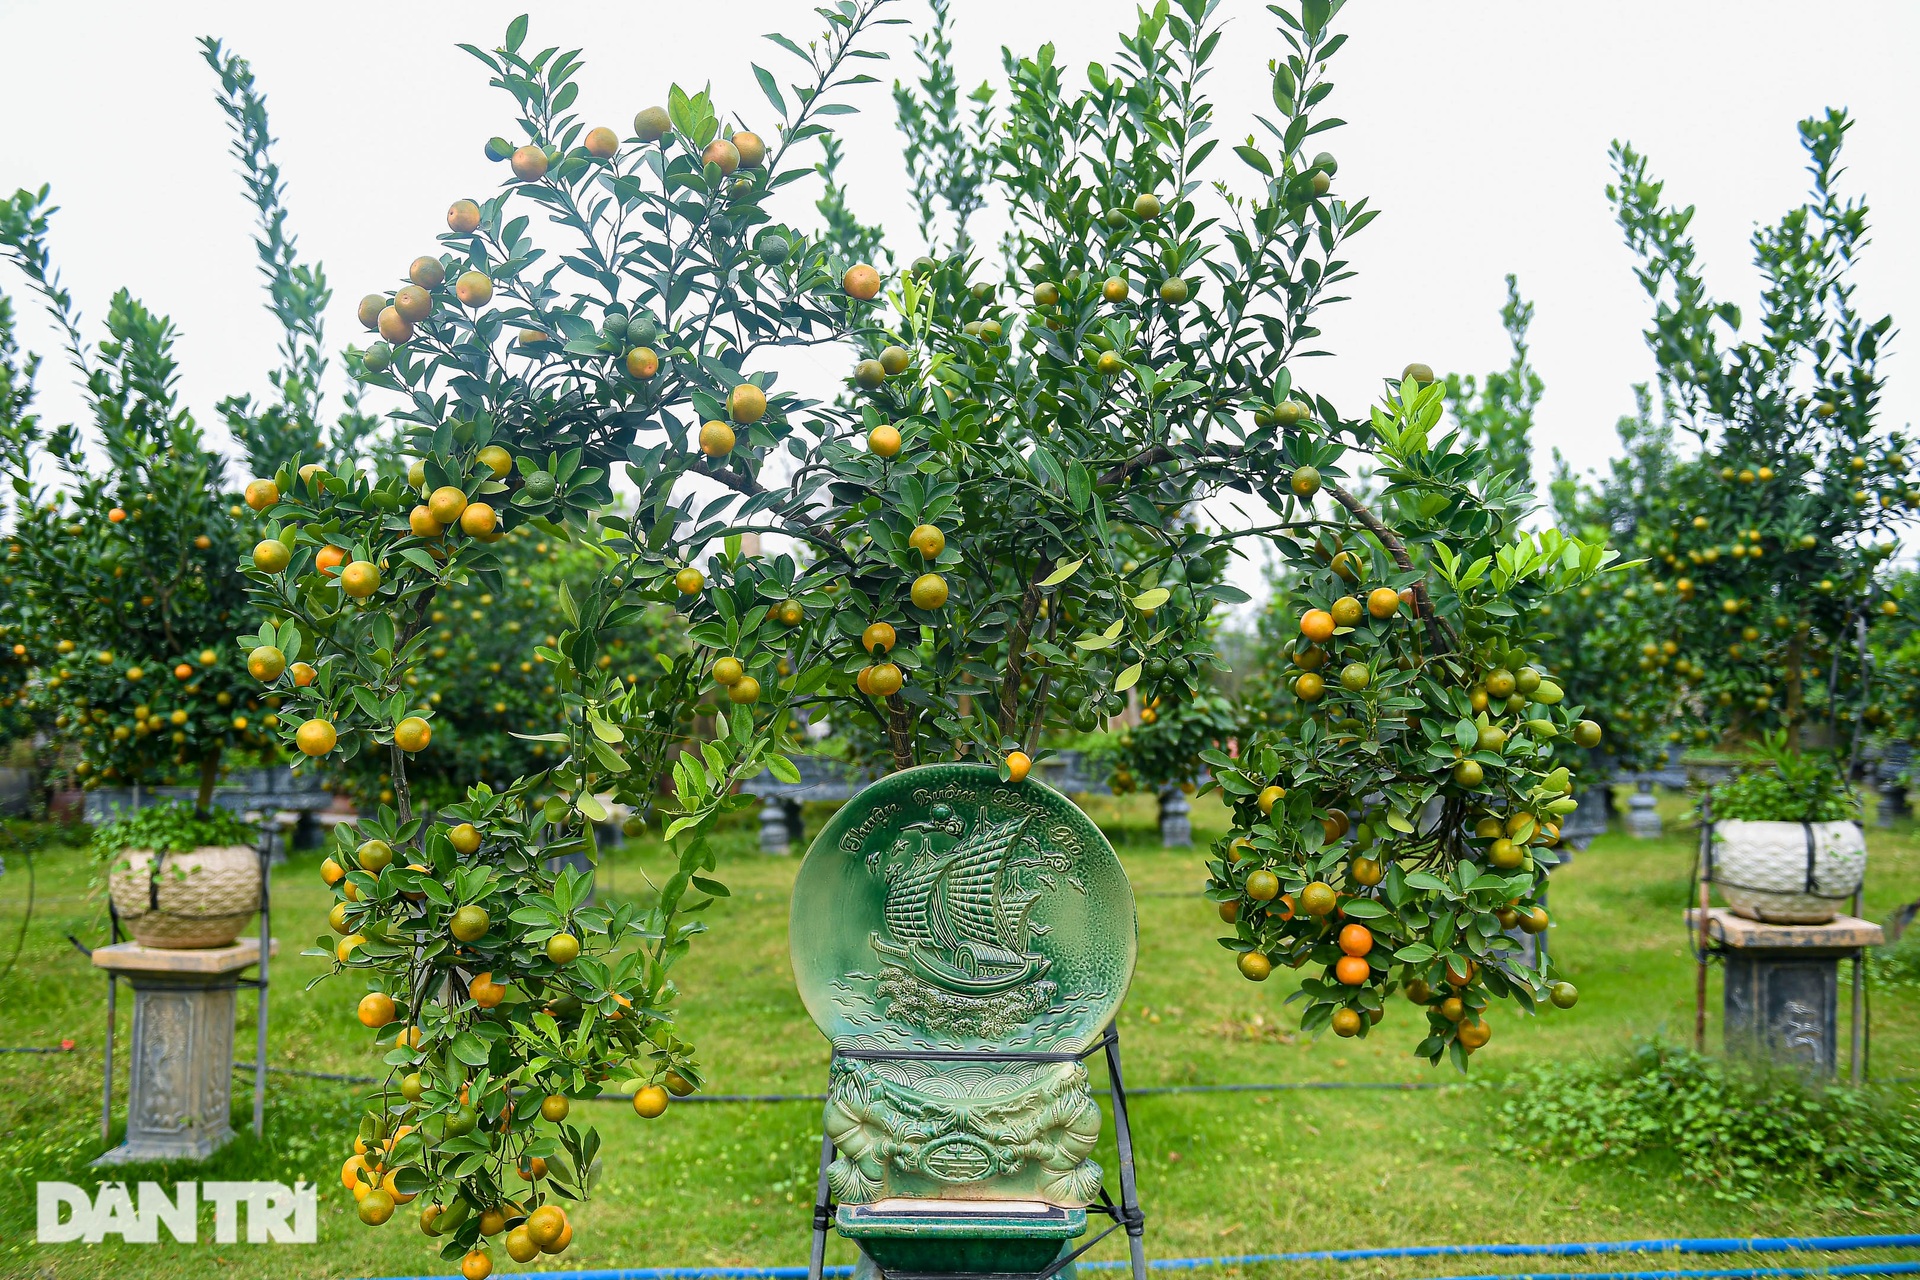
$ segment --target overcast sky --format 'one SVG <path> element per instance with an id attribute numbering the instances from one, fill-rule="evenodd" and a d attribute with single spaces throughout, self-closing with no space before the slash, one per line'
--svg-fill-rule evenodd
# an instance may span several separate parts
<path id="1" fill-rule="evenodd" d="M 1353 299 L 1327 315 L 1325 345 L 1337 354 L 1311 377 L 1354 415 L 1388 374 L 1417 358 L 1444 372 L 1502 368 L 1508 357 L 1497 315 L 1508 271 L 1537 306 L 1533 359 L 1547 386 L 1535 439 L 1542 472 L 1554 447 L 1589 469 L 1615 451 L 1614 423 L 1653 368 L 1640 335 L 1650 312 L 1604 198 L 1610 140 L 1627 139 L 1650 156 L 1672 199 L 1700 206 L 1694 226 L 1711 290 L 1754 314 L 1757 283 L 1746 238 L 1805 193 L 1795 121 L 1835 104 L 1853 111 L 1846 190 L 1869 197 L 1875 236 L 1859 271 L 1859 305 L 1874 316 L 1920 294 L 1920 169 L 1912 161 L 1920 88 L 1909 59 L 1920 42 L 1920 6 L 1902 3 L 1457 3 L 1354 0 L 1336 22 L 1351 38 L 1334 62 L 1329 110 L 1350 123 L 1327 136 L 1346 193 L 1370 195 L 1383 215 L 1353 242 Z M 179 322 L 185 399 L 206 422 L 222 395 L 264 391 L 277 337 L 255 275 L 250 216 L 195 36 L 214 33 L 251 60 L 268 100 L 300 249 L 323 262 L 337 292 L 329 329 L 334 345 L 363 340 L 352 313 L 361 293 L 391 286 L 413 256 L 432 249 L 451 199 L 492 191 L 505 172 L 480 154 L 489 134 L 513 134 L 511 104 L 455 42 L 492 45 L 526 0 L 503 4 L 29 4 L 1 2 L 0 189 L 52 183 L 60 207 L 54 249 L 94 337 L 112 289 L 123 285 Z M 784 70 L 789 57 L 757 35 L 778 28 L 804 43 L 818 25 L 810 6 L 788 0 L 731 0 L 727 3 L 535 6 L 531 43 L 584 48 L 583 114 L 627 131 L 636 108 L 664 100 L 669 80 L 712 84 L 721 107 L 758 124 L 769 116 L 748 63 Z M 998 76 L 1000 46 L 1056 41 L 1069 67 L 1108 58 L 1133 4 L 957 0 L 956 46 L 963 84 Z M 914 232 L 888 95 L 875 85 L 844 123 L 851 153 L 842 175 L 860 212 L 908 245 Z M 1223 0 L 1232 29 L 1209 82 L 1223 136 L 1237 142 L 1271 106 L 1265 62 L 1285 50 L 1262 4 Z M 79 408 L 50 329 L 30 307 L 26 334 L 50 359 L 41 399 L 47 417 L 63 420 Z M 1918 396 L 1904 337 L 1886 362 L 1888 425 L 1911 422 Z M 892 29 L 883 77 L 912 73 L 904 28 Z M 1208 168 L 1239 182 L 1247 176 L 1223 144 Z M 895 13 L 922 21 L 922 0 L 896 0 Z M 0 285 L 24 305 L 17 274 L 2 273 Z"/>

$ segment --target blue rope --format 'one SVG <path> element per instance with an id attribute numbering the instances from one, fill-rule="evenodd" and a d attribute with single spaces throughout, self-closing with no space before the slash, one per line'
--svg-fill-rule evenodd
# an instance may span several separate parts
<path id="1" fill-rule="evenodd" d="M 1593 1256 L 1640 1253 L 1698 1254 L 1920 1248 L 1920 1234 L 1730 1238 L 1683 1238 L 1550 1244 L 1475 1244 L 1412 1246 L 1151 1260 L 1150 1270 L 1192 1270 L 1207 1267 L 1310 1261 L 1345 1261 L 1446 1256 Z M 1819 1268 L 1765 1268 L 1584 1273 L 1528 1273 L 1520 1275 L 1436 1277 L 1431 1280 L 1766 1280 L 1790 1280 L 1818 1276 L 1871 1276 L 1920 1274 L 1920 1262 L 1850 1264 Z M 529 1280 L 805 1280 L 809 1272 L 805 1266 L 657 1267 L 528 1273 Z M 1078 1263 L 1084 1270 L 1124 1270 L 1129 1266 L 1124 1260 Z M 844 1265 L 824 1268 L 823 1277 L 850 1277 L 854 1267 Z M 381 1280 L 446 1280 L 443 1276 L 386 1277 Z M 515 1280 L 512 1272 L 499 1280 Z"/>

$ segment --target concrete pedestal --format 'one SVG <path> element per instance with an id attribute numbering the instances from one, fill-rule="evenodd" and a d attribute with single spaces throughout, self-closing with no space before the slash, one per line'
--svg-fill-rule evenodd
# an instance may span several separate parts
<path id="1" fill-rule="evenodd" d="M 126 979 L 134 991 L 127 1132 L 124 1143 L 95 1160 L 95 1165 L 116 1165 L 140 1161 L 205 1159 L 234 1136 L 229 1121 L 238 974 L 259 961 L 259 941 L 250 937 L 225 948 L 170 951 L 130 942 L 95 949 L 93 966 Z"/>
<path id="2" fill-rule="evenodd" d="M 794 846 L 805 843 L 804 824 L 799 800 L 776 797 L 767 797 L 760 814 L 760 846 L 763 853 L 778 856 L 788 855 Z"/>
<path id="3" fill-rule="evenodd" d="M 1824 925 L 1775 925 L 1749 920 L 1715 907 L 1708 915 L 1708 939 L 1725 960 L 1723 1038 L 1728 1052 L 1762 1056 L 1829 1076 L 1834 1075 L 1842 1048 L 1837 1042 L 1838 963 L 1884 941 L 1882 927 L 1869 921 L 1844 916 Z M 1698 930 L 1698 912 L 1688 911 L 1688 928 Z"/>
<path id="4" fill-rule="evenodd" d="M 1159 821 L 1162 844 L 1165 848 L 1188 848 L 1193 844 L 1190 820 L 1191 805 L 1187 795 L 1179 786 L 1164 788 L 1159 794 Z"/>
<path id="5" fill-rule="evenodd" d="M 1629 800 L 1629 807 L 1625 822 L 1626 833 L 1635 838 L 1659 838 L 1663 832 L 1662 821 L 1657 812 L 1657 799 L 1654 794 L 1652 782 L 1642 781 Z"/>

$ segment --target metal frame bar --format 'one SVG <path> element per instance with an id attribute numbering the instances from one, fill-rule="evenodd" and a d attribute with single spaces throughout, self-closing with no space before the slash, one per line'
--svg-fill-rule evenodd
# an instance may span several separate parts
<path id="1" fill-rule="evenodd" d="M 835 1058 L 873 1060 L 1030 1062 L 1051 1063 L 1082 1061 L 1103 1050 L 1109 1072 L 1122 1197 L 1116 1206 L 1102 1184 L 1100 1201 L 1087 1209 L 1112 1217 L 1114 1224 L 1038 1273 L 1008 1274 L 943 1273 L 943 1280 L 1049 1280 L 1116 1229 L 1124 1227 L 1129 1238 L 1132 1280 L 1146 1280 L 1147 1267 L 1144 1255 L 1144 1215 L 1139 1204 L 1129 1111 L 1122 1073 L 1117 1024 L 1110 1024 L 1092 1044 L 1080 1052 L 1049 1052 L 835 1049 Z M 822 1280 L 826 1239 L 837 1207 L 832 1199 L 828 1171 L 835 1153 L 834 1142 L 823 1130 L 821 1156 L 813 1215 L 808 1280 Z M 914 1276 L 894 1273 L 890 1280 L 917 1280 Z"/>

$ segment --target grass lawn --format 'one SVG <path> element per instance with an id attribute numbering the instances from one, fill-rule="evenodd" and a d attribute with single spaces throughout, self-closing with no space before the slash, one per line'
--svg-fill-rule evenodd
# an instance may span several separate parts
<path id="1" fill-rule="evenodd" d="M 1501 1083 L 1516 1067 L 1618 1054 L 1641 1037 L 1691 1038 L 1694 977 L 1680 923 L 1694 841 L 1669 797 L 1669 837 L 1644 843 L 1611 834 L 1555 875 L 1553 949 L 1583 993 L 1577 1009 L 1534 1020 L 1503 1012 L 1469 1082 L 1410 1057 L 1420 1020 L 1401 1004 L 1365 1043 L 1294 1036 L 1284 974 L 1261 986 L 1243 981 L 1215 942 L 1218 919 L 1199 895 L 1198 855 L 1160 851 L 1148 799 L 1091 801 L 1088 809 L 1119 846 L 1139 899 L 1140 962 L 1120 1023 L 1130 1085 L 1416 1081 L 1449 1086 L 1429 1091 L 1297 1090 L 1142 1097 L 1133 1106 L 1149 1257 L 1172 1257 L 1427 1243 L 1901 1231 L 1914 1226 L 1901 1216 L 1823 1207 L 1808 1193 L 1745 1206 L 1714 1200 L 1712 1170 L 1668 1168 L 1656 1160 L 1565 1165 L 1499 1155 Z M 96 1183 L 104 984 L 65 940 L 99 941 L 106 927 L 81 850 L 60 848 L 38 859 L 36 911 L 19 965 L 0 991 L 0 1043 L 18 1047 L 77 1041 L 70 1055 L 0 1054 L 0 1277 L 302 1278 L 448 1274 L 402 1211 L 384 1230 L 361 1227 L 335 1174 L 350 1148 L 355 1088 L 275 1075 L 265 1142 L 243 1138 L 206 1165 L 123 1170 L 132 1179 L 309 1178 L 321 1187 L 320 1243 L 314 1247 L 215 1245 L 205 1212 L 200 1245 L 34 1245 L 34 1183 L 41 1178 Z M 675 1105 L 661 1121 L 640 1121 L 624 1103 L 581 1106 L 606 1137 L 603 1179 L 593 1201 L 576 1212 L 576 1245 L 549 1269 L 803 1262 L 818 1151 L 818 1103 Z M 787 960 L 787 899 L 799 859 L 762 858 L 745 819 L 729 835 L 723 872 L 734 891 L 680 970 L 685 1030 L 699 1044 L 713 1093 L 815 1092 L 823 1088 L 828 1051 L 794 993 Z M 305 987 L 322 966 L 297 954 L 326 925 L 317 854 L 297 854 L 275 877 L 277 937 L 270 1061 L 310 1071 L 371 1074 L 376 1061 L 343 986 Z M 1905 827 L 1872 832 L 1866 913 L 1877 918 L 1920 894 L 1920 840 Z M 1920 993 L 1908 988 L 1875 993 L 1873 1063 L 1878 1076 L 1920 1076 Z M 1399 1277 L 1501 1270 L 1501 1259 L 1434 1259 L 1241 1268 L 1249 1276 Z M 637 896 L 660 850 L 644 840 L 609 857 L 600 871 L 602 893 Z M 0 883 L 0 955 L 10 948 L 25 896 L 25 867 L 14 857 Z M 1741 1256 L 1688 1263 L 1621 1257 L 1617 1267 L 1778 1265 Z M 1202 840 L 1219 830 L 1223 812 L 1203 801 L 1193 815 Z M 122 991 L 118 1085 L 123 1110 L 129 1000 Z M 252 1057 L 252 998 L 243 992 L 239 1057 Z M 250 1074 L 236 1073 L 236 1127 L 250 1106 Z M 1503 1269 L 1564 1269 L 1569 1264 L 1539 1260 Z M 1117 1236 L 1091 1256 L 1125 1257 Z M 835 1238 L 828 1260 L 850 1261 L 851 1249 Z M 1716 972 L 1710 1019 L 1717 1042 L 1719 996 Z"/>

